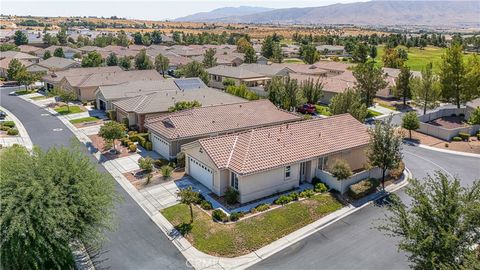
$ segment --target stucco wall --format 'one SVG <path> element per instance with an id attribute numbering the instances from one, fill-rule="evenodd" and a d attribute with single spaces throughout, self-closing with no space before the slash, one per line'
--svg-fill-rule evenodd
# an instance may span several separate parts
<path id="1" fill-rule="evenodd" d="M 213 192 L 219 196 L 223 195 L 224 189 L 227 187 L 224 187 L 225 183 L 225 179 L 221 182 L 221 177 L 225 178 L 225 173 L 221 173 L 213 162 L 204 151 L 200 152 L 200 146 L 198 145 L 185 150 L 185 155 L 186 161 L 185 168 L 185 172 L 189 175 L 189 156 L 196 159 L 201 162 L 205 165 L 209 167 L 213 172 Z"/>
<path id="2" fill-rule="evenodd" d="M 459 134 L 460 132 L 467 133 L 473 135 L 477 133 L 480 129 L 480 125 L 475 125 L 456 128 L 452 129 L 448 129 L 440 126 L 436 126 L 428 123 L 426 123 L 441 117 L 450 116 L 453 114 L 459 115 L 462 114 L 466 115 L 465 118 L 468 119 L 468 110 L 465 108 L 450 108 L 446 109 L 442 109 L 429 113 L 419 116 L 420 124 L 420 128 L 416 131 L 426 134 L 448 141 Z"/>
<path id="3" fill-rule="evenodd" d="M 327 167 L 330 168 L 335 164 L 336 160 L 342 159 L 346 161 L 350 166 L 351 170 L 356 170 L 363 169 L 365 164 L 368 163 L 368 159 L 366 155 L 367 147 L 367 146 L 355 149 L 328 156 Z"/>

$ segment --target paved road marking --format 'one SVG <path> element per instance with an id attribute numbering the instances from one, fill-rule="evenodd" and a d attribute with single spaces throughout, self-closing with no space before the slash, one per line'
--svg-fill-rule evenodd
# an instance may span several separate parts
<path id="1" fill-rule="evenodd" d="M 41 116 L 50 116 L 51 114 L 46 113 L 42 113 Z"/>
<path id="2" fill-rule="evenodd" d="M 404 151 L 406 150 L 402 151 L 406 153 L 414 156 L 430 163 L 439 168 L 448 174 L 451 178 L 455 178 L 454 176 L 443 167 L 436 163 L 423 157 L 408 151 Z"/>
<path id="3" fill-rule="evenodd" d="M 64 130 L 61 128 L 57 128 L 53 129 L 53 131 L 58 132 Z"/>

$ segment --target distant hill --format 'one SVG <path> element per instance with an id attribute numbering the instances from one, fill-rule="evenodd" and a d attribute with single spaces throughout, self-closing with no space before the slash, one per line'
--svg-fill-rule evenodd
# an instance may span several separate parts
<path id="1" fill-rule="evenodd" d="M 241 16 L 253 14 L 263 12 L 274 10 L 273 8 L 258 7 L 248 6 L 242 6 L 238 7 L 227 7 L 215 9 L 209 12 L 202 12 L 175 19 L 174 21 L 181 21 L 200 22 L 213 20 L 233 16 Z"/>
<path id="2" fill-rule="evenodd" d="M 337 4 L 319 7 L 303 8 L 294 8 L 278 9 L 245 15 L 238 14 L 231 16 L 219 17 L 211 19 L 203 19 L 199 21 L 209 22 L 264 23 L 299 24 L 344 24 L 367 25 L 383 26 L 388 25 L 416 25 L 439 26 L 480 26 L 480 1 L 379 1 L 361 2 L 345 4 Z"/>

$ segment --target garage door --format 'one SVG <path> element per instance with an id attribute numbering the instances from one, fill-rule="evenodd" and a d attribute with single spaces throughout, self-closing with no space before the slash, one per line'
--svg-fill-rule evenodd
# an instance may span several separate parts
<path id="1" fill-rule="evenodd" d="M 193 178 L 201 183 L 208 188 L 211 189 L 213 188 L 213 170 L 208 167 L 204 165 L 204 164 L 193 158 L 189 157 L 189 173 Z"/>
<path id="2" fill-rule="evenodd" d="M 151 133 L 152 139 L 152 146 L 154 151 L 155 151 L 167 159 L 170 159 L 169 148 L 169 143 L 163 139 L 156 135 L 152 134 Z"/>

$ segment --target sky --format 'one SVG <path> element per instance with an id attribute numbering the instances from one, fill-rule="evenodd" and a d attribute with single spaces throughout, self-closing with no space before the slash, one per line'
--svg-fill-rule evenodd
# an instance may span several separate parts
<path id="1" fill-rule="evenodd" d="M 144 0 L 138 1 L 132 0 L 128 1 L 122 0 L 118 1 L 108 0 L 101 0 L 97 1 L 87 0 L 68 0 L 56 1 L 34 0 L 0 0 L 0 13 L 6 15 L 21 15 L 44 16 L 54 17 L 57 16 L 102 16 L 106 17 L 115 16 L 133 19 L 160 20 L 172 19 L 188 15 L 199 12 L 204 12 L 212 10 L 216 8 L 238 6 L 257 6 L 275 8 L 304 7 L 311 7 L 328 5 L 338 3 L 358 2 L 362 0 L 319 0 L 315 1 L 309 0 L 186 0 L 188 1 L 180 0 L 176 1 L 172 0 Z"/>

